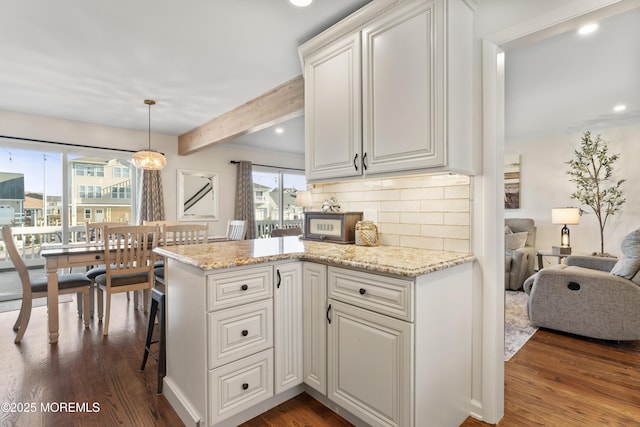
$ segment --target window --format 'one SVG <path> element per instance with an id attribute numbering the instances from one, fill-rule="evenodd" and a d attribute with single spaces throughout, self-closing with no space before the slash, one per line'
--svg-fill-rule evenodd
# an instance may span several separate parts
<path id="1" fill-rule="evenodd" d="M 79 185 L 78 188 L 78 197 L 81 199 L 83 199 L 87 197 L 86 186 L 82 185 Z"/>
<path id="2" fill-rule="evenodd" d="M 92 212 L 90 208 L 85 208 L 83 218 L 84 216 L 85 221 L 90 221 L 91 219 L 91 212 Z"/>
<path id="3" fill-rule="evenodd" d="M 253 171 L 254 198 L 257 233 L 257 237 L 270 237 L 273 228 L 289 228 L 298 227 L 303 228 L 302 208 L 295 205 L 297 191 L 306 189 L 306 182 L 303 172 L 298 173 L 279 171 L 269 171 L 258 168 Z"/>
<path id="4" fill-rule="evenodd" d="M 100 186 L 95 186 L 95 198 L 97 199 L 101 199 L 102 197 L 102 187 Z"/>
<path id="5" fill-rule="evenodd" d="M 130 168 L 126 167 L 118 166 L 114 166 L 112 172 L 113 179 L 114 178 L 130 178 Z"/>

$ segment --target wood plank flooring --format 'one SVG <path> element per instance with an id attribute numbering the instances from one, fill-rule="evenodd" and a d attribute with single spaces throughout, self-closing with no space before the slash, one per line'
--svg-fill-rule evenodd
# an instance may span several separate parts
<path id="1" fill-rule="evenodd" d="M 90 330 L 85 330 L 76 315 L 76 301 L 60 304 L 60 337 L 58 345 L 48 345 L 47 335 L 46 307 L 34 307 L 29 327 L 21 344 L 13 344 L 14 333 L 11 329 L 18 312 L 0 313 L 0 403 L 10 403 L 16 411 L 18 404 L 36 404 L 34 412 L 15 412 L 0 410 L 0 426 L 179 426 L 183 425 L 164 397 L 156 394 L 156 362 L 150 359 L 144 372 L 139 372 L 147 321 L 143 312 L 134 309 L 123 294 L 114 296 L 110 336 L 103 338 L 100 324 L 92 320 Z M 505 366 L 505 416 L 498 426 L 555 426 L 640 425 L 640 342 L 611 342 L 586 339 L 546 330 L 539 330 L 532 338 Z M 244 427 L 269 426 L 347 426 L 351 425 L 305 393 L 245 423 Z M 60 410 L 60 405 L 67 402 L 99 406 L 99 412 L 80 411 L 74 412 Z M 462 426 L 485 426 L 489 425 L 469 417 Z M 49 411 L 44 411 L 42 405 L 49 405 Z"/>

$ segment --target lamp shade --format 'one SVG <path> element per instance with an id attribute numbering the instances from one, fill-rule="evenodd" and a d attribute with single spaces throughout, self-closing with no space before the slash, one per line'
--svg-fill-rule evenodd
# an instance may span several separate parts
<path id="1" fill-rule="evenodd" d="M 153 100 L 144 100 L 144 102 L 148 107 L 148 134 L 149 148 L 146 150 L 140 150 L 133 154 L 132 158 L 132 162 L 136 168 L 147 170 L 161 170 L 166 164 L 166 158 L 163 154 L 151 149 L 151 122 L 150 124 L 151 116 L 151 106 L 157 102 Z"/>
<path id="2" fill-rule="evenodd" d="M 580 216 L 580 210 L 577 208 L 552 208 L 552 223 L 555 224 L 571 225 L 572 224 L 579 224 Z"/>
<path id="3" fill-rule="evenodd" d="M 307 207 L 311 206 L 312 204 L 312 200 L 311 191 L 298 191 L 296 194 L 296 206 Z"/>
<path id="4" fill-rule="evenodd" d="M 140 169 L 153 170 L 159 170 L 163 168 L 166 164 L 166 157 L 161 153 L 151 150 L 144 150 L 136 152 L 132 156 L 132 161 L 135 167 Z"/>

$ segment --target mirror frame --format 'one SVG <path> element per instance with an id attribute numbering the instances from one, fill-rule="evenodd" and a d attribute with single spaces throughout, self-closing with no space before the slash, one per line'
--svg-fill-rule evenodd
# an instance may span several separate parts
<path id="1" fill-rule="evenodd" d="M 179 221 L 216 221 L 219 219 L 218 214 L 218 201 L 219 197 L 218 186 L 218 173 L 181 169 L 177 169 L 177 187 L 178 191 L 177 204 L 177 216 Z M 199 177 L 212 179 L 213 205 L 210 214 L 202 214 L 196 215 L 190 214 L 186 214 L 184 210 L 185 194 L 185 190 L 184 186 L 185 182 L 185 177 Z"/>

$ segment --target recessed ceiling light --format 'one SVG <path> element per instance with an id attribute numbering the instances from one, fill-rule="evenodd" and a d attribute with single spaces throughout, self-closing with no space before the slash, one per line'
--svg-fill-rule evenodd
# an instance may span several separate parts
<path id="1" fill-rule="evenodd" d="M 596 23 L 591 23 L 583 26 L 579 28 L 578 33 L 581 35 L 586 35 L 592 33 L 598 29 L 598 24 Z"/>
<path id="2" fill-rule="evenodd" d="M 289 0 L 290 3 L 296 6 L 301 7 L 305 7 L 311 4 L 312 2 L 312 0 Z"/>
<path id="3" fill-rule="evenodd" d="M 275 128 L 275 132 L 278 134 L 282 134 L 284 133 L 284 129 L 280 127 L 276 127 L 278 128 Z"/>
<path id="4" fill-rule="evenodd" d="M 626 105 L 623 105 L 622 104 L 614 106 L 613 110 L 616 112 L 621 112 L 625 110 L 626 110 Z"/>

